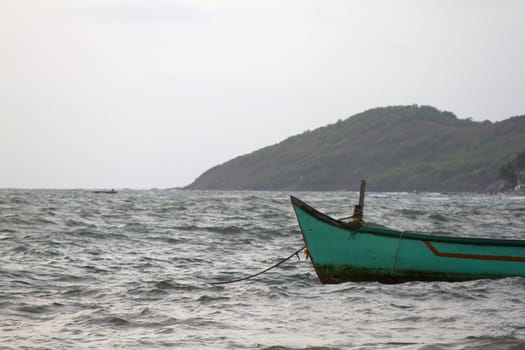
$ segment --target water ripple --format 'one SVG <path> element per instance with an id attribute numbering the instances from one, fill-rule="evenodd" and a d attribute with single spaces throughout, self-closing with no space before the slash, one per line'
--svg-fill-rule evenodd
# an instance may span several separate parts
<path id="1" fill-rule="evenodd" d="M 256 278 L 237 284 L 212 286 L 210 282 L 231 280 L 261 271 L 300 247 L 302 243 L 287 192 L 207 192 L 171 190 L 123 191 L 109 197 L 80 190 L 0 190 L 0 348 L 130 348 L 310 350 L 317 349 L 525 349 L 525 303 L 523 298 L 524 278 L 514 278 L 453 283 L 440 282 L 387 285 L 376 283 L 351 283 L 329 286 L 320 285 L 308 260 L 291 259 L 282 266 Z M 459 194 L 370 193 L 367 198 L 366 220 L 400 229 L 452 235 L 479 237 L 500 237 L 525 240 L 523 229 L 524 201 L 520 198 Z M 358 194 L 305 192 L 295 194 L 335 217 L 348 216 Z"/>

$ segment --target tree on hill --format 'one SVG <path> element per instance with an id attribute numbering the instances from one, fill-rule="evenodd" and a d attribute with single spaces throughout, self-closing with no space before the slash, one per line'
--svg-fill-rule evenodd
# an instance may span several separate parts
<path id="1" fill-rule="evenodd" d="M 505 180 L 508 184 L 510 189 L 516 187 L 518 173 L 525 170 L 525 151 L 519 153 L 507 163 L 501 166 L 500 170 L 501 178 Z"/>

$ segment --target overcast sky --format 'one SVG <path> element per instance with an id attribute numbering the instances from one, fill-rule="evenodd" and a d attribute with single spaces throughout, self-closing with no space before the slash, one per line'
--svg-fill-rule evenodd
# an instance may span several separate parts
<path id="1" fill-rule="evenodd" d="M 374 107 L 391 105 L 424 104 L 455 113 L 460 118 L 497 121 L 525 113 L 525 1 L 478 0 L 392 1 L 305 1 L 269 0 L 253 1 L 103 0 L 2 0 L 0 9 L 0 187 L 37 188 L 161 188 L 187 185 L 208 168 L 304 131 L 329 124 Z"/>

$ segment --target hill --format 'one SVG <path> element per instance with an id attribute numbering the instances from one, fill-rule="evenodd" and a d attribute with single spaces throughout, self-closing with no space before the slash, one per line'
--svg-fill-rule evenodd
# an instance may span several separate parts
<path id="1" fill-rule="evenodd" d="M 208 170 L 186 188 L 191 189 L 220 190 L 356 190 L 360 179 L 367 179 L 367 189 L 373 191 L 491 191 L 500 179 L 501 169 L 520 153 L 525 151 L 525 116 L 515 117 L 499 122 L 477 122 L 467 119 L 458 119 L 453 113 L 440 111 L 432 107 L 412 105 L 376 108 L 355 115 L 345 120 L 291 137 L 279 143 L 236 158 Z"/>

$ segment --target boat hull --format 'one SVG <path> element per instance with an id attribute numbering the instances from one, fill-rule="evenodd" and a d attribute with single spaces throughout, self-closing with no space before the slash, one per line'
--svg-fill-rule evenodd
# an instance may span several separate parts
<path id="1" fill-rule="evenodd" d="M 339 221 L 321 213 L 299 199 L 292 197 L 292 203 L 307 248 L 314 268 L 322 283 L 337 283 L 349 281 L 377 281 L 387 283 L 397 283 L 411 281 L 461 281 L 488 278 L 501 278 L 515 276 L 525 277 L 525 240 L 504 240 L 434 236 L 393 230 Z"/>

